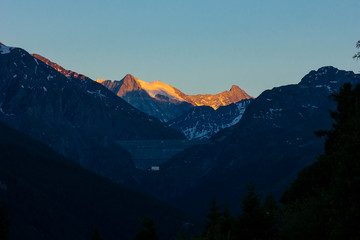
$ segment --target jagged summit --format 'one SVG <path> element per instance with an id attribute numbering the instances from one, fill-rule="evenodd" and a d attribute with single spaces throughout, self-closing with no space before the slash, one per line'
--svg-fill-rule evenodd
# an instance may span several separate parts
<path id="1" fill-rule="evenodd" d="M 130 74 L 127 74 L 124 78 L 120 80 L 121 81 L 117 80 L 111 81 L 113 80 L 100 79 L 94 80 L 97 82 L 103 85 L 115 93 L 116 93 L 117 96 L 121 97 L 125 96 L 128 92 L 139 91 L 141 91 L 141 86 L 138 81 L 139 80 Z"/>
<path id="2" fill-rule="evenodd" d="M 135 91 L 144 91 L 150 96 L 154 98 L 161 98 L 161 96 L 174 100 L 179 101 L 186 101 L 178 94 L 179 90 L 167 84 L 160 81 L 156 81 L 149 83 L 136 78 L 132 74 L 127 74 L 122 80 L 118 81 L 114 81 L 101 79 L 97 79 L 96 82 L 100 83 L 109 88 L 113 91 L 116 89 L 116 94 L 121 97 L 125 96 L 127 93 Z"/>
<path id="3" fill-rule="evenodd" d="M 242 91 L 240 87 L 236 85 L 232 85 L 231 90 L 230 88 L 230 92 L 233 92 Z"/>
<path id="4" fill-rule="evenodd" d="M 121 85 L 117 94 L 119 96 L 123 96 L 128 92 L 134 91 L 138 91 L 141 90 L 141 86 L 136 78 L 130 74 L 128 74 L 119 82 Z"/>
<path id="5" fill-rule="evenodd" d="M 136 79 L 134 80 L 138 79 L 136 78 L 132 75 L 128 73 L 129 74 L 125 74 L 127 75 L 122 79 L 130 78 L 131 79 Z"/>
<path id="6" fill-rule="evenodd" d="M 234 103 L 247 99 L 252 99 L 252 97 L 246 93 L 246 92 L 236 85 L 232 85 L 230 91 L 224 91 L 215 95 L 209 94 L 187 95 L 186 94 L 185 100 L 191 102 L 196 106 L 210 106 L 216 110 L 217 109 L 221 106 L 225 106 Z"/>
<path id="7" fill-rule="evenodd" d="M 221 106 L 225 106 L 234 103 L 238 102 L 245 99 L 251 99 L 253 98 L 249 95 L 238 86 L 233 84 L 229 91 L 224 91 L 220 93 L 214 95 L 210 94 L 205 94 L 189 95 L 185 94 L 176 88 L 160 81 L 156 81 L 149 83 L 136 78 L 132 74 L 128 74 L 120 81 L 114 81 L 101 79 L 95 80 L 98 82 L 109 88 L 119 96 L 122 97 L 126 95 L 127 93 L 135 91 L 144 91 L 148 94 L 153 98 L 160 100 L 168 99 L 174 101 L 187 102 L 194 106 L 209 106 L 216 110 Z"/>
<path id="8" fill-rule="evenodd" d="M 127 74 L 121 81 L 125 82 L 123 83 L 130 82 L 138 82 L 139 79 L 136 78 L 132 75 L 131 74 Z"/>
<path id="9" fill-rule="evenodd" d="M 143 81 L 128 73 L 123 79 L 114 81 L 101 79 L 95 81 L 103 85 L 130 104 L 136 108 L 146 113 L 151 116 L 153 116 L 164 122 L 179 116 L 191 109 L 194 106 L 181 98 L 182 93 L 177 89 L 167 84 L 157 81 L 149 83 Z"/>

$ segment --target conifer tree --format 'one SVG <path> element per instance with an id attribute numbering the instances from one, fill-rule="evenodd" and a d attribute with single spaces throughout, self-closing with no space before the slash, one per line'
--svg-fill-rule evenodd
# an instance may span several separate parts
<path id="1" fill-rule="evenodd" d="M 257 239 L 257 238 L 261 239 L 262 231 L 261 227 L 262 227 L 264 220 L 264 214 L 261 207 L 261 202 L 259 196 L 255 192 L 255 184 L 251 182 L 247 186 L 247 195 L 242 199 L 242 203 L 241 207 L 242 211 L 242 214 L 238 216 L 237 238 L 240 239 Z"/>
<path id="2" fill-rule="evenodd" d="M 284 238 L 299 239 L 360 239 L 360 192 L 358 191 L 360 183 L 360 84 L 353 88 L 350 83 L 346 83 L 340 90 L 338 94 L 331 96 L 337 103 L 337 110 L 330 113 L 334 121 L 332 130 L 322 131 L 317 134 L 326 137 L 325 142 L 325 152 L 318 159 L 315 163 L 301 171 L 289 190 L 283 196 L 281 200 L 285 207 L 284 224 L 280 232 Z"/>
<path id="3" fill-rule="evenodd" d="M 232 215 L 227 205 L 225 205 L 224 210 L 221 214 L 222 214 L 221 223 L 221 231 L 224 238 L 228 240 L 233 239 L 234 235 L 235 220 Z"/>
<path id="4" fill-rule="evenodd" d="M 159 238 L 156 232 L 154 220 L 147 218 L 145 218 L 142 223 L 142 229 L 140 229 L 134 238 L 134 240 L 159 240 Z"/>
<path id="5" fill-rule="evenodd" d="M 0 240 L 8 240 L 10 237 L 10 222 L 7 215 L 7 209 L 5 205 L 1 205 L 3 206 L 0 206 Z"/>
<path id="6" fill-rule="evenodd" d="M 211 201 L 210 212 L 207 216 L 207 219 L 205 223 L 205 227 L 201 239 L 212 240 L 217 240 L 221 238 L 221 215 L 217 201 L 215 199 Z"/>
<path id="7" fill-rule="evenodd" d="M 93 231 L 93 232 L 90 236 L 89 240 L 103 240 L 101 237 L 97 228 L 96 227 Z"/>
<path id="8" fill-rule="evenodd" d="M 360 59 L 360 52 L 358 52 L 352 57 L 357 60 Z M 360 49 L 360 39 L 356 44 L 356 48 L 359 49 Z"/>

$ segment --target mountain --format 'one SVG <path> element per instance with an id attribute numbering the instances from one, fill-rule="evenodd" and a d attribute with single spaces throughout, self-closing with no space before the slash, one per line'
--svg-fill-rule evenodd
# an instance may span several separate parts
<path id="1" fill-rule="evenodd" d="M 149 115 L 155 117 L 164 122 L 177 117 L 190 110 L 194 106 L 187 102 L 178 94 L 180 91 L 173 87 L 159 81 L 151 83 L 147 83 L 136 78 L 129 74 L 127 74 L 121 81 L 113 81 L 101 79 L 95 80 L 109 89 L 117 95 L 136 108 Z"/>
<path id="2" fill-rule="evenodd" d="M 248 105 L 253 99 L 246 99 L 238 102 L 229 104 L 225 106 L 221 106 L 216 110 L 209 106 L 202 106 L 196 107 L 177 118 L 176 118 L 166 123 L 171 127 L 183 133 L 187 138 L 192 140 L 197 139 L 205 139 L 209 138 L 213 135 L 218 132 L 222 129 L 229 127 L 239 122 L 245 110 Z"/>
<path id="3" fill-rule="evenodd" d="M 79 162 L 88 169 L 109 177 L 115 181 L 122 182 L 133 181 L 131 175 L 134 168 L 130 155 L 118 145 L 114 145 L 114 141 L 118 140 L 155 139 L 184 139 L 181 134 L 165 125 L 156 119 L 139 111 L 114 94 L 105 87 L 86 77 L 71 73 L 66 76 L 52 67 L 32 56 L 22 49 L 7 47 L 1 43 L 0 48 L 0 120 L 48 145 L 56 151 Z"/>
<path id="4" fill-rule="evenodd" d="M 0 206 L 5 205 L 8 210 L 8 217 L 11 223 L 11 234 L 10 238 L 15 240 L 22 239 L 52 240 L 69 239 L 87 239 L 96 227 L 104 239 L 131 239 L 141 227 L 141 221 L 147 217 L 154 220 L 160 236 L 164 239 L 174 239 L 177 232 L 186 231 L 183 226 L 189 225 L 189 218 L 184 214 L 156 199 L 140 194 L 88 171 L 82 168 L 75 162 L 60 155 L 47 146 L 12 128 L 0 121 Z"/>
<path id="5" fill-rule="evenodd" d="M 215 95 L 208 94 L 206 95 L 186 95 L 178 89 L 174 87 L 159 81 L 148 83 L 138 79 L 129 74 L 119 81 L 115 81 L 100 79 L 96 80 L 97 82 L 102 84 L 133 106 L 140 110 L 165 122 L 167 122 L 183 115 L 197 106 L 209 106 L 214 109 L 234 103 L 238 102 L 245 99 L 253 99 L 237 86 L 233 85 L 230 91 L 225 91 Z"/>
<path id="6" fill-rule="evenodd" d="M 183 98 L 187 101 L 192 103 L 196 106 L 209 106 L 216 110 L 217 109 L 221 106 L 225 106 L 230 104 L 232 103 L 236 103 L 242 100 L 247 99 L 252 99 L 252 97 L 247 94 L 247 93 L 237 86 L 233 85 L 230 91 L 226 91 L 219 93 L 215 95 L 208 94 L 188 95 L 183 96 Z"/>
<path id="7" fill-rule="evenodd" d="M 214 196 L 220 202 L 227 203 L 234 212 L 240 211 L 240 202 L 246 191 L 246 185 L 251 181 L 255 183 L 257 192 L 263 197 L 272 191 L 277 198 L 286 189 L 301 169 L 315 161 L 317 156 L 323 151 L 323 139 L 315 137 L 314 131 L 330 128 L 332 122 L 328 111 L 335 108 L 335 104 L 329 99 L 329 95 L 336 93 L 345 82 L 360 83 L 360 75 L 330 67 L 323 67 L 306 75 L 299 84 L 283 86 L 264 91 L 261 95 L 249 104 L 241 120 L 236 125 L 222 130 L 212 138 L 213 142 L 207 145 L 195 146 L 178 154 L 170 160 L 159 167 L 163 170 L 157 175 L 149 174 L 143 181 L 144 187 L 149 193 L 175 204 L 179 207 L 198 216 L 205 216 L 209 206 L 208 204 Z"/>

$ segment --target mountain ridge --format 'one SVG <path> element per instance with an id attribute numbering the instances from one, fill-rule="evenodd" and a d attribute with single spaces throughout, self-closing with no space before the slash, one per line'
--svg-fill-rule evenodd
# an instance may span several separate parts
<path id="1" fill-rule="evenodd" d="M 239 122 L 242 117 L 245 110 L 248 105 L 254 99 L 246 99 L 238 102 L 229 104 L 230 105 L 222 106 L 215 110 L 209 106 L 201 106 L 195 107 L 189 111 L 178 117 L 167 122 L 169 126 L 176 129 L 184 134 L 187 138 L 192 140 L 197 139 L 207 139 L 214 135 L 222 129 L 229 127 Z"/>
<path id="2" fill-rule="evenodd" d="M 79 78 L 79 74 L 71 74 L 67 76 L 31 55 L 21 48 L 11 48 L 0 44 L 0 120 L 40 141 L 45 143 L 58 152 L 78 162 L 86 168 L 110 178 L 116 182 L 133 182 L 131 175 L 135 170 L 129 153 L 119 146 L 114 146 L 114 141 L 118 140 L 153 139 L 185 139 L 181 134 L 165 125 L 155 118 L 151 117 L 136 109 L 114 94 L 105 87 L 86 77 Z"/>
<path id="3" fill-rule="evenodd" d="M 158 118 L 161 122 L 166 122 L 181 115 L 189 110 L 193 107 L 190 103 L 183 101 L 176 92 L 175 88 L 163 83 L 159 84 L 159 82 L 154 82 L 154 84 L 149 84 L 136 78 L 130 74 L 127 74 L 123 79 L 114 81 L 101 79 L 95 81 L 106 87 L 115 94 L 123 99 L 132 106 L 149 115 Z M 143 86 L 148 87 L 148 90 Z"/>
<path id="4" fill-rule="evenodd" d="M 38 54 L 34 53 L 32 54 L 30 54 L 30 55 L 43 62 L 49 66 L 53 68 L 67 77 L 72 77 L 82 79 L 91 79 L 86 76 L 82 74 L 77 74 L 79 73 L 69 70 L 68 70 L 64 68 L 58 64 L 54 62 L 53 62 L 47 58 L 44 57 Z"/>
<path id="5" fill-rule="evenodd" d="M 248 99 L 252 99 L 254 98 L 249 95 L 237 85 L 232 85 L 231 89 L 227 91 L 225 91 L 215 94 L 205 94 L 187 95 L 186 94 L 185 99 L 189 101 L 194 102 L 196 106 L 209 106 L 216 110 L 221 106 L 225 106 L 230 104 L 232 103 L 236 103 L 242 100 Z"/>
<path id="6" fill-rule="evenodd" d="M 222 130 L 211 138 L 212 143 L 191 148 L 175 156 L 167 162 L 161 165 L 162 173 L 144 178 L 144 183 L 148 193 L 170 202 L 174 202 L 182 209 L 203 217 L 208 209 L 208 205 L 204 204 L 211 201 L 215 196 L 218 201 L 229 204 L 230 208 L 236 212 L 240 211 L 240 199 L 246 195 L 246 186 L 250 181 L 254 182 L 260 195 L 264 197 L 271 192 L 277 197 L 285 190 L 296 176 L 297 172 L 315 161 L 317 156 L 323 151 L 323 139 L 317 138 L 313 132 L 331 127 L 332 122 L 328 112 L 336 106 L 329 98 L 329 95 L 336 93 L 345 82 L 360 83 L 360 75 L 330 67 L 324 67 L 305 75 L 298 84 L 286 85 L 267 90 L 262 93 L 248 105 L 240 121 L 233 126 Z"/>
<path id="7" fill-rule="evenodd" d="M 121 80 L 110 80 L 100 79 L 94 80 L 97 82 L 107 86 L 107 87 L 112 89 L 112 91 L 117 93 L 118 96 L 123 97 L 128 92 L 134 91 L 145 90 L 151 97 L 156 98 L 156 95 L 163 95 L 167 97 L 171 97 L 179 101 L 185 101 L 195 106 L 209 106 L 216 110 L 221 106 L 225 106 L 234 103 L 238 102 L 245 99 L 254 99 L 249 95 L 237 85 L 232 85 L 231 89 L 215 94 L 204 94 L 188 95 L 182 92 L 178 89 L 172 86 L 167 84 L 160 81 L 156 81 L 148 83 L 136 78 L 130 74 L 128 74 Z M 128 86 L 130 82 L 135 82 L 134 86 L 122 88 L 123 85 Z M 116 90 L 114 85 L 121 85 Z"/>

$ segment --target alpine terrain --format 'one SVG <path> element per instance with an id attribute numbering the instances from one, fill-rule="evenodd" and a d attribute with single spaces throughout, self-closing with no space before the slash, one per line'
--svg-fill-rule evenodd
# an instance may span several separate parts
<path id="1" fill-rule="evenodd" d="M 323 151 L 323 140 L 314 135 L 314 131 L 331 128 L 331 120 L 328 113 L 329 109 L 334 109 L 334 103 L 329 99 L 329 95 L 337 93 L 340 87 L 346 82 L 354 84 L 360 83 L 360 75 L 330 67 L 323 67 L 306 75 L 299 84 L 289 85 L 275 88 L 265 91 L 248 105 L 242 118 L 236 125 L 222 130 L 213 137 L 208 145 L 195 146 L 175 156 L 170 160 L 160 166 L 162 171 L 156 175 L 149 174 L 143 181 L 144 187 L 151 194 L 173 203 L 185 210 L 199 216 L 204 216 L 208 208 L 207 204 L 214 198 L 229 205 L 236 213 L 240 208 L 239 200 L 244 196 L 247 184 L 251 181 L 255 183 L 258 192 L 263 196 L 271 192 L 277 197 L 286 189 L 301 169 L 315 161 L 316 157 Z"/>
<path id="2" fill-rule="evenodd" d="M 207 139 L 209 138 L 222 129 L 232 126 L 239 122 L 245 110 L 248 105 L 253 99 L 246 99 L 238 102 L 229 104 L 230 105 L 222 106 L 215 110 L 209 106 L 203 106 L 195 107 L 190 110 L 179 117 L 169 121 L 167 124 L 171 127 L 181 132 L 189 139 L 195 140 L 196 139 Z"/>
<path id="3" fill-rule="evenodd" d="M 48 145 L 56 151 L 80 163 L 85 167 L 119 182 L 133 181 L 131 176 L 134 166 L 130 156 L 122 147 L 113 144 L 117 140 L 134 140 L 139 139 L 143 140 L 180 139 L 184 138 L 180 133 L 165 125 L 158 120 L 143 113 L 130 105 L 103 86 L 84 76 L 66 71 L 58 71 L 59 66 L 37 55 L 32 56 L 22 49 L 9 47 L 0 43 L 0 120 Z"/>
<path id="4" fill-rule="evenodd" d="M 247 105 L 253 99 L 248 94 L 237 86 L 233 85 L 230 91 L 225 91 L 215 95 L 208 94 L 206 95 L 187 95 L 174 87 L 159 81 L 148 83 L 138 79 L 129 74 L 119 81 L 114 81 L 101 79 L 95 80 L 102 84 L 136 108 L 164 122 L 173 128 L 181 132 L 189 139 L 200 139 L 209 138 L 221 129 L 231 126 L 239 121 Z"/>

